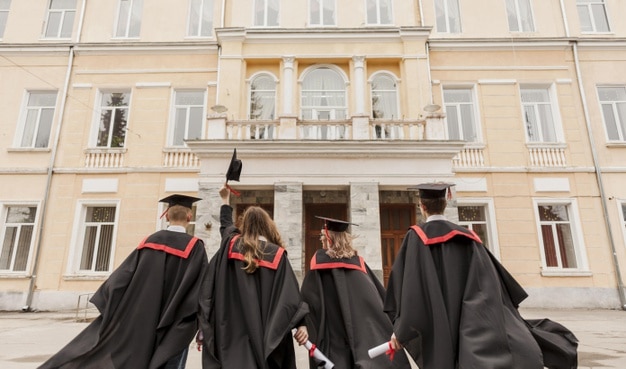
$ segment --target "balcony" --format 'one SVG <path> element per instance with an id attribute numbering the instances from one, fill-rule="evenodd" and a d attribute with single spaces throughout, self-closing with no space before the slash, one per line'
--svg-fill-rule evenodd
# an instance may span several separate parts
<path id="1" fill-rule="evenodd" d="M 563 143 L 529 143 L 528 146 L 530 167 L 563 167 L 567 166 L 567 162 L 565 153 L 566 145 Z"/>

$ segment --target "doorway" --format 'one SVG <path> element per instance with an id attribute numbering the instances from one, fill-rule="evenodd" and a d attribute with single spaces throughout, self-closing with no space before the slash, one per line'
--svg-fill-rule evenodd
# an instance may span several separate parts
<path id="1" fill-rule="evenodd" d="M 409 228 L 415 224 L 416 219 L 415 204 L 380 204 L 380 210 L 381 232 L 381 248 L 384 284 L 386 288 L 390 272 L 403 240 Z"/>

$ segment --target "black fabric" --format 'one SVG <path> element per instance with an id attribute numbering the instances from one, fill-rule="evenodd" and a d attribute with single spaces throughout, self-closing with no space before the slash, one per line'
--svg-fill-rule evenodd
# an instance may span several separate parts
<path id="1" fill-rule="evenodd" d="M 558 323 L 545 318 L 543 319 L 532 319 L 526 320 L 533 336 L 539 345 L 543 353 L 544 365 L 550 369 L 576 369 L 578 365 L 577 358 L 577 353 L 578 341 L 574 334 L 565 327 Z"/>
<path id="2" fill-rule="evenodd" d="M 202 276 L 208 264 L 203 242 L 184 233 L 163 230 L 153 234 L 147 242 L 169 240 L 169 245 L 160 244 L 165 249 L 143 248 L 134 250 L 99 288 L 90 301 L 98 308 L 100 315 L 67 345 L 42 365 L 39 369 L 61 368 L 65 369 L 82 368 L 114 369 L 131 368 L 160 368 L 172 357 L 179 354 L 188 347 L 197 330 L 198 295 Z M 186 258 L 177 256 L 164 250 L 175 252 L 190 251 Z"/>
<path id="3" fill-rule="evenodd" d="M 232 224 L 232 207 L 223 204 L 220 215 L 222 240 L 220 248 L 212 258 L 202 288 L 200 299 L 200 324 L 203 334 L 203 369 L 223 368 L 228 369 L 242 368 L 251 369 L 296 369 L 294 345 L 291 329 L 302 324 L 308 308 L 301 298 L 297 280 L 284 251 L 275 268 L 259 267 L 254 273 L 248 274 L 243 269 L 244 265 L 242 261 L 228 256 L 231 239 L 241 233 Z M 264 260 L 273 260 L 279 250 L 279 246 L 266 243 Z"/>
<path id="4" fill-rule="evenodd" d="M 341 259 L 332 259 L 322 250 L 318 250 L 311 261 L 311 269 L 306 275 L 301 288 L 303 298 L 309 306 L 310 312 L 306 319 L 310 340 L 335 364 L 335 368 L 340 369 L 411 368 L 404 351 L 396 351 L 393 363 L 385 354 L 371 360 L 368 355 L 368 350 L 389 340 L 393 331 L 393 327 L 389 318 L 383 311 L 384 288 L 361 257 L 357 256 Z M 317 368 L 317 363 L 310 358 L 310 368 Z"/>
<path id="5" fill-rule="evenodd" d="M 539 347 L 517 310 L 517 305 L 527 296 L 522 288 L 490 254 L 473 232 L 445 220 L 435 220 L 408 232 L 395 261 L 389 278 L 385 309 L 394 321 L 394 333 L 422 369 L 543 369 L 542 355 Z"/>

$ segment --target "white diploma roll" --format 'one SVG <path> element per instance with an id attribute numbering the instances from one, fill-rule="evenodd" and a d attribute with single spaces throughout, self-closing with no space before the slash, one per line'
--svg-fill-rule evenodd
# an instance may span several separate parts
<path id="1" fill-rule="evenodd" d="M 321 367 L 325 369 L 333 369 L 335 364 L 331 362 L 319 349 L 315 348 L 313 352 L 313 357 L 320 362 L 319 368 L 320 367 Z M 313 346 L 313 345 L 308 339 L 304 345 L 306 349 L 310 351 Z M 295 329 L 292 329 L 292 334 L 296 333 L 297 329 L 293 328 Z"/>
<path id="2" fill-rule="evenodd" d="M 391 347 L 390 342 L 386 342 L 384 343 L 379 345 L 368 350 L 368 354 L 370 358 L 374 358 L 381 355 L 386 353 Z"/>

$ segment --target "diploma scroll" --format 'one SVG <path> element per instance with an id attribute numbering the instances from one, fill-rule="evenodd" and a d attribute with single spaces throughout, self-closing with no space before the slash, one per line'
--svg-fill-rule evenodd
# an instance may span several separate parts
<path id="1" fill-rule="evenodd" d="M 390 350 L 393 351 L 391 344 L 391 342 L 386 342 L 384 343 L 379 345 L 368 350 L 368 354 L 370 358 L 374 358 L 383 354 L 386 354 L 390 352 Z"/>
<path id="2" fill-rule="evenodd" d="M 334 365 L 321 351 L 314 346 L 308 339 L 304 345 L 306 349 L 310 352 L 312 357 L 318 361 L 318 367 L 326 369 L 333 369 Z M 296 333 L 297 329 L 292 329 L 292 334 Z"/>

